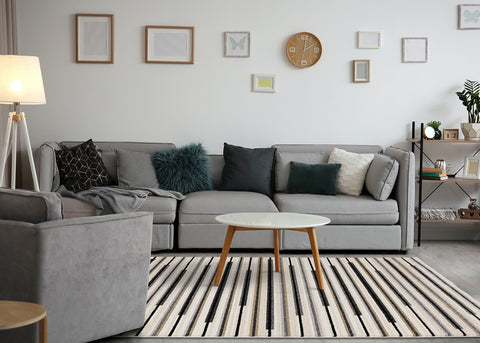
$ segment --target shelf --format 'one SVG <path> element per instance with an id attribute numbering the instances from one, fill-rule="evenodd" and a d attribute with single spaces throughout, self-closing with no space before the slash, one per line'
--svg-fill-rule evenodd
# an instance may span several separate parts
<path id="1" fill-rule="evenodd" d="M 422 219 L 422 223 L 454 223 L 456 224 L 461 223 L 459 224 L 468 223 L 480 223 L 480 220 L 465 219 L 447 220 L 428 220 Z M 417 222 L 419 221 L 417 220 L 416 220 Z"/>
<path id="2" fill-rule="evenodd" d="M 422 182 L 427 183 L 460 183 L 480 183 L 480 180 L 476 179 L 456 178 L 449 178 L 445 180 L 438 180 L 426 179 L 422 179 Z M 419 178 L 417 176 L 416 180 L 417 184 L 419 182 Z"/>
<path id="3" fill-rule="evenodd" d="M 423 142 L 426 143 L 443 143 L 456 144 L 460 143 L 475 144 L 480 144 L 480 140 L 467 140 L 463 139 L 453 140 L 446 140 L 442 139 L 438 140 L 430 139 L 424 139 Z M 409 138 L 407 139 L 409 142 L 416 143 L 420 143 L 421 140 L 416 138 L 416 139 Z"/>

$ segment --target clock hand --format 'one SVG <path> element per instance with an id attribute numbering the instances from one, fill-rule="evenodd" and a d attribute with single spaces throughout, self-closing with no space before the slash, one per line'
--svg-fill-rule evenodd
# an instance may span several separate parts
<path id="1" fill-rule="evenodd" d="M 303 53 L 304 52 L 310 48 L 316 45 L 316 43 L 313 44 L 303 49 Z"/>

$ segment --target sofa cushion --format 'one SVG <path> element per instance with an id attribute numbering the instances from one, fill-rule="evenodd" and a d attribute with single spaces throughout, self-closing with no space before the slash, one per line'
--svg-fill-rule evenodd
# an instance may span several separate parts
<path id="1" fill-rule="evenodd" d="M 275 153 L 275 148 L 257 148 L 251 149 L 224 143 L 224 147 L 223 151 L 225 163 L 222 175 L 222 181 L 220 189 L 226 191 L 242 191 L 257 192 L 272 196 L 273 192 L 272 176 Z"/>
<path id="2" fill-rule="evenodd" d="M 153 220 L 153 224 L 170 224 L 174 222 L 176 217 L 177 200 L 173 198 L 162 197 L 156 196 L 148 196 L 144 203 L 140 207 L 137 211 L 153 212 L 154 215 Z"/>
<path id="3" fill-rule="evenodd" d="M 4 188 L 0 188 L 0 219 L 7 220 L 21 221 L 35 224 L 47 221 L 62 219 L 62 198 L 58 193 L 48 192 L 36 192 L 24 190 L 15 190 Z"/>
<path id="4" fill-rule="evenodd" d="M 116 150 L 117 164 L 118 185 L 124 187 L 137 187 L 158 188 L 158 183 L 151 160 L 152 154 L 147 152 L 137 152 L 121 150 Z"/>
<path id="5" fill-rule="evenodd" d="M 215 218 L 217 215 L 235 212 L 278 212 L 277 208 L 271 199 L 267 196 L 263 194 L 253 192 L 231 191 L 203 191 L 188 194 L 184 200 L 180 203 L 179 210 L 179 223 L 216 223 Z"/>
<path id="6" fill-rule="evenodd" d="M 357 196 L 361 194 L 364 186 L 366 174 L 371 162 L 374 158 L 374 154 L 359 154 L 346 151 L 342 149 L 335 148 L 330 155 L 328 163 L 338 163 L 342 165 L 339 172 L 338 179 L 338 190 L 340 193 Z"/>
<path id="7" fill-rule="evenodd" d="M 193 192 L 212 189 L 209 165 L 205 150 L 201 144 L 191 144 L 180 148 L 168 150 L 158 151 L 152 154 L 152 162 L 155 170 L 158 183 L 160 189 L 175 191 L 185 194 Z"/>
<path id="8" fill-rule="evenodd" d="M 314 164 L 327 163 L 329 154 L 321 152 L 285 152 L 276 150 L 275 171 L 275 177 L 276 179 L 275 188 L 277 192 L 285 192 L 286 190 L 289 178 L 291 163 L 293 161 L 308 164 Z"/>
<path id="9" fill-rule="evenodd" d="M 320 215 L 330 218 L 333 225 L 345 225 L 349 224 L 356 225 L 392 225 L 397 223 L 399 218 L 398 205 L 396 200 L 390 199 L 383 201 L 378 201 L 369 195 L 353 196 L 340 194 L 335 196 L 310 194 L 287 194 L 279 193 L 274 195 L 274 201 L 278 208 L 282 212 L 295 212 Z"/>
<path id="10" fill-rule="evenodd" d="M 337 195 L 337 180 L 338 172 L 341 166 L 340 164 L 306 164 L 292 161 L 290 169 L 289 179 L 287 187 L 287 193 L 305 193 L 314 194 Z"/>
<path id="11" fill-rule="evenodd" d="M 399 169 L 399 163 L 394 159 L 388 156 L 381 154 L 376 154 L 367 172 L 365 180 L 365 185 L 368 192 L 377 200 L 386 200 L 390 196 L 395 184 Z"/>
<path id="12" fill-rule="evenodd" d="M 67 189 L 74 192 L 78 192 L 96 186 L 103 186 L 111 184 L 112 180 L 106 168 L 91 139 L 77 146 L 56 151 L 55 154 L 61 182 Z"/>

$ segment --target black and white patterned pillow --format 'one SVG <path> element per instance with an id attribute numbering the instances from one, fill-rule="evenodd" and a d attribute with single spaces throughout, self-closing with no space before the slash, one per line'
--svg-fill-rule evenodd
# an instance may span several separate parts
<path id="1" fill-rule="evenodd" d="M 56 151 L 56 160 L 59 171 L 61 183 L 68 190 L 75 192 L 86 190 L 92 187 L 109 185 L 112 181 L 102 160 L 96 149 L 92 139 L 91 139 L 77 146 Z"/>

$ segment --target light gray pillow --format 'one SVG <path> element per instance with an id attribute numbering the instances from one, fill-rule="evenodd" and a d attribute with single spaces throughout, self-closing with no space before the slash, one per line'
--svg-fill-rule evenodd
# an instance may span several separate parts
<path id="1" fill-rule="evenodd" d="M 151 160 L 151 154 L 144 152 L 136 152 L 120 150 L 116 150 L 117 162 L 118 185 L 125 187 L 137 187 L 158 188 L 158 183 L 154 169 Z"/>
<path id="2" fill-rule="evenodd" d="M 367 172 L 365 183 L 367 191 L 377 200 L 384 200 L 388 199 L 394 187 L 399 169 L 399 163 L 394 159 L 388 156 L 381 154 L 375 154 L 374 158 Z"/>

